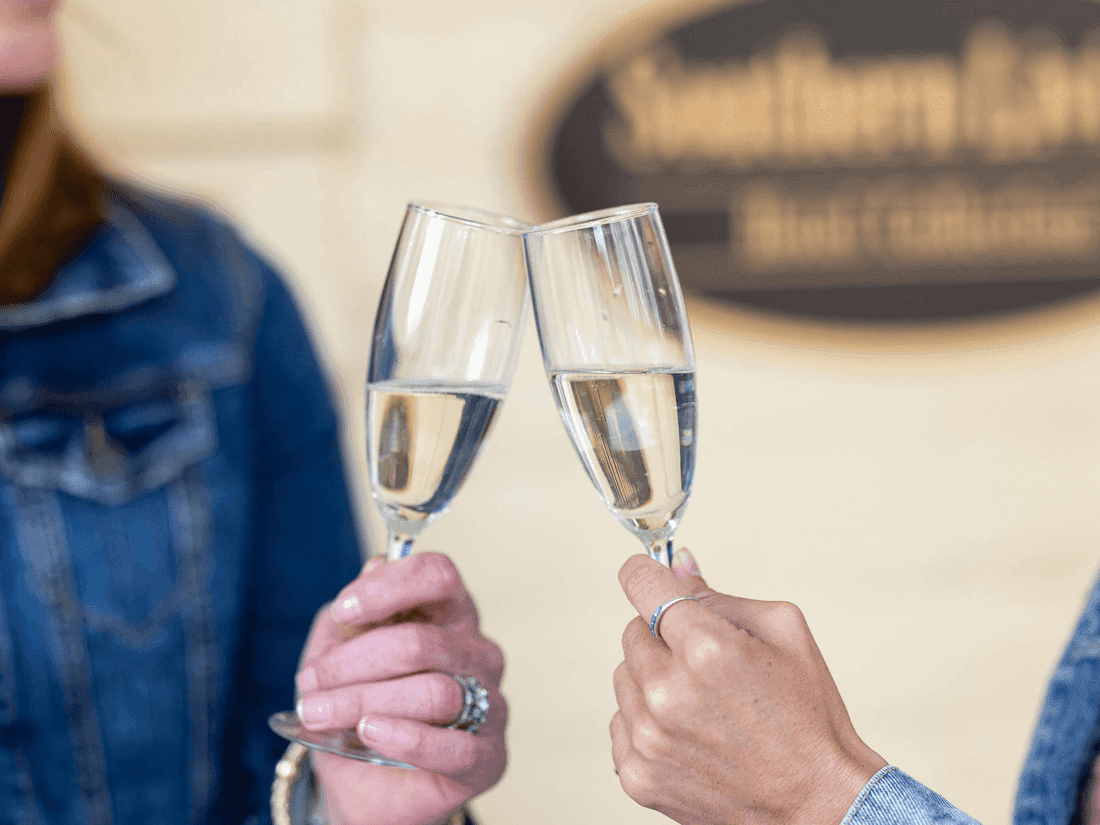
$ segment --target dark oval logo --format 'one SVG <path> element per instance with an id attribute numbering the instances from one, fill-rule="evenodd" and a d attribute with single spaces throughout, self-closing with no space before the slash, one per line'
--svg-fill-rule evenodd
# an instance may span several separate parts
<path id="1" fill-rule="evenodd" d="M 760 0 L 721 7 L 654 32 L 642 23 L 617 35 L 597 70 L 565 103 L 540 111 L 527 156 L 531 187 L 547 217 L 651 199 L 659 203 L 684 290 L 785 313 L 850 320 L 925 320 L 986 315 L 1073 298 L 1100 289 L 1100 5 L 1092 0 L 923 0 Z"/>

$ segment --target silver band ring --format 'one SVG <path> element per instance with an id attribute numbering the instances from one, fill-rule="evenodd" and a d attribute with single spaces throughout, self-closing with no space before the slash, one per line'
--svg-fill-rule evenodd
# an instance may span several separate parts
<path id="1" fill-rule="evenodd" d="M 660 634 L 659 629 L 660 622 L 668 608 L 674 604 L 686 600 L 699 601 L 695 596 L 687 596 L 685 597 L 676 597 L 658 606 L 654 611 L 650 619 L 649 625 L 652 635 L 663 642 L 663 639 Z"/>
<path id="2" fill-rule="evenodd" d="M 474 676 L 451 675 L 462 689 L 464 702 L 462 710 L 454 722 L 446 726 L 447 728 L 466 731 L 476 734 L 487 718 L 489 710 L 488 692 Z"/>

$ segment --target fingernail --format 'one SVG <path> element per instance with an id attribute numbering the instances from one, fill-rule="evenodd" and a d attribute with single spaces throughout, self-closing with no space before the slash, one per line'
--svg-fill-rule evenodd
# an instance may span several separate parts
<path id="1" fill-rule="evenodd" d="M 673 566 L 676 572 L 693 576 L 701 576 L 700 570 L 696 561 L 690 551 L 686 548 L 682 548 L 674 555 Z"/>
<path id="2" fill-rule="evenodd" d="M 298 706 L 298 714 L 301 721 L 307 725 L 321 725 L 326 723 L 331 719 L 333 712 L 333 705 L 332 700 L 324 696 L 307 700 L 300 700 Z"/>
<path id="3" fill-rule="evenodd" d="M 306 693 L 316 690 L 318 686 L 318 681 L 315 669 L 312 667 L 307 667 L 297 675 L 296 682 L 299 692 Z"/>
<path id="4" fill-rule="evenodd" d="M 362 612 L 362 606 L 357 596 L 352 593 L 346 596 L 340 597 L 333 603 L 332 610 L 332 614 L 335 621 L 344 623 L 353 622 L 361 616 Z"/>
<path id="5" fill-rule="evenodd" d="M 376 555 L 369 559 L 363 567 L 361 573 L 367 573 L 377 568 L 386 563 L 386 557 L 381 555 Z"/>
<path id="6" fill-rule="evenodd" d="M 382 719 L 365 717 L 360 720 L 357 730 L 361 738 L 376 742 L 388 740 L 393 735 L 393 725 Z"/>

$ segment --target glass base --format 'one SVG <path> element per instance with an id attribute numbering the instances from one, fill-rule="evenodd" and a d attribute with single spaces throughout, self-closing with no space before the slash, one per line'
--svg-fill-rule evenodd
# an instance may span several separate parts
<path id="1" fill-rule="evenodd" d="M 309 748 L 372 764 L 416 770 L 415 766 L 386 757 L 363 745 L 354 730 L 314 731 L 303 728 L 295 712 L 283 711 L 271 715 L 268 720 L 269 727 L 277 734 L 285 739 L 303 744 Z"/>

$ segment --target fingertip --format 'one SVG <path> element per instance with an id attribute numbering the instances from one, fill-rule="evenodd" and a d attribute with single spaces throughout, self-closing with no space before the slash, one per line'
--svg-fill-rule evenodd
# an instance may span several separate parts
<path id="1" fill-rule="evenodd" d="M 387 560 L 384 555 L 373 555 L 366 563 L 363 567 L 360 575 L 367 574 L 385 564 Z"/>
<path id="2" fill-rule="evenodd" d="M 694 577 L 702 578 L 698 564 L 693 555 L 688 548 L 682 547 L 675 554 L 672 563 L 672 568 L 679 578 Z"/>
<path id="3" fill-rule="evenodd" d="M 327 696 L 314 696 L 307 700 L 300 698 L 296 705 L 296 711 L 300 722 L 308 728 L 319 728 L 324 729 L 330 727 L 335 709 L 335 704 L 332 698 Z"/>
<path id="4" fill-rule="evenodd" d="M 708 594 L 712 592 L 701 574 L 699 566 L 693 554 L 686 548 L 681 548 L 674 556 L 671 569 L 678 578 L 689 586 L 693 595 L 697 597 Z"/>
<path id="5" fill-rule="evenodd" d="M 682 548 L 675 554 L 672 564 L 672 569 L 676 576 L 688 586 L 693 596 L 700 598 L 716 594 L 706 582 L 702 576 L 697 562 L 688 548 Z"/>
<path id="6" fill-rule="evenodd" d="M 364 716 L 359 722 L 356 729 L 357 733 L 364 744 L 373 745 L 384 743 L 393 737 L 393 724 L 384 718 L 373 716 Z"/>
<path id="7" fill-rule="evenodd" d="M 414 743 L 416 738 L 410 730 L 410 724 L 400 723 L 393 719 L 372 715 L 362 717 L 356 727 L 356 732 L 363 745 L 389 758 L 405 761 L 409 758 L 409 753 L 415 750 Z"/>

